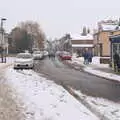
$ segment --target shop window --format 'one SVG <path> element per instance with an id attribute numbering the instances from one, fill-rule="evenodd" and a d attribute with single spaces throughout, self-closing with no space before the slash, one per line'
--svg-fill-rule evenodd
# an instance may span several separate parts
<path id="1" fill-rule="evenodd" d="M 119 57 L 120 55 L 120 43 L 119 45 Z"/>
<path id="2" fill-rule="evenodd" d="M 117 52 L 118 51 L 117 46 L 117 44 L 113 44 L 113 53 Z"/>

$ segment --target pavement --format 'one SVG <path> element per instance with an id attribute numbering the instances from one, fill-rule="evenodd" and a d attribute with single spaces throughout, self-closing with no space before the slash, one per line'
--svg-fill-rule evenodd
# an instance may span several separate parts
<path id="1" fill-rule="evenodd" d="M 120 83 L 120 73 L 115 73 L 113 69 L 113 68 L 110 67 L 109 64 L 100 64 L 99 60 L 101 59 L 98 57 L 93 57 L 93 59 L 92 63 L 91 63 L 87 65 L 83 64 L 84 59 L 83 58 L 83 57 L 76 58 L 78 57 L 74 56 L 73 56 L 71 61 L 65 61 L 65 63 L 66 63 L 72 67 L 73 68 L 77 70 L 83 71 L 96 76 L 107 79 L 108 80 L 112 80 L 119 81 Z"/>
<path id="2" fill-rule="evenodd" d="M 2 63 L 1 61 L 1 57 L 0 60 L 0 71 L 3 67 L 3 69 L 9 67 L 7 66 L 11 66 L 12 65 L 14 61 L 14 57 L 7 57 L 6 59 L 6 63 Z"/>
<path id="3" fill-rule="evenodd" d="M 99 58 L 92 58 L 94 59 L 93 62 L 87 65 L 83 64 L 83 60 L 84 61 L 82 57 L 77 58 L 75 57 L 74 56 L 72 60 L 74 64 L 75 63 L 76 65 L 80 65 L 84 67 L 91 67 L 92 69 L 99 70 L 106 73 L 112 73 L 117 74 L 113 72 L 115 71 L 110 67 L 109 66 L 108 64 L 100 64 L 97 59 Z"/>
<path id="4" fill-rule="evenodd" d="M 13 64 L 11 63 L 0 63 L 0 70 L 8 67 L 9 66 Z"/>

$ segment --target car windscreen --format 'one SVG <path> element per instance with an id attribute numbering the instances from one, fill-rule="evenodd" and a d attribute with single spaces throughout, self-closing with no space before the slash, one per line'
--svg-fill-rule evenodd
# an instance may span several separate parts
<path id="1" fill-rule="evenodd" d="M 36 51 L 32 54 L 41 54 L 41 52 L 40 51 Z"/>
<path id="2" fill-rule="evenodd" d="M 67 55 L 70 56 L 70 53 L 63 53 L 63 55 Z"/>
<path id="3" fill-rule="evenodd" d="M 28 59 L 33 57 L 29 54 L 19 54 L 18 53 L 17 58 L 21 58 Z"/>

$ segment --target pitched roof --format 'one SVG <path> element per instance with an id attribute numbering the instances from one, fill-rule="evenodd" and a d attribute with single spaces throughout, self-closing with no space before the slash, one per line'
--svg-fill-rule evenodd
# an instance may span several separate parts
<path id="1" fill-rule="evenodd" d="M 102 23 L 101 28 L 103 31 L 112 31 L 118 29 L 120 29 L 118 26 L 119 25 L 109 25 L 111 24 L 107 25 L 103 24 Z"/>
<path id="2" fill-rule="evenodd" d="M 72 41 L 73 40 L 93 40 L 93 35 L 92 34 L 88 34 L 85 36 L 84 36 L 80 34 L 71 34 Z"/>
<path id="3" fill-rule="evenodd" d="M 95 45 L 91 44 L 72 44 L 72 47 L 93 47 Z"/>

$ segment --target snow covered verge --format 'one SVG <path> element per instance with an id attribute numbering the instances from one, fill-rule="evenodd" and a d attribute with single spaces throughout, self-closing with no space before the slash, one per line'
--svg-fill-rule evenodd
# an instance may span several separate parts
<path id="1" fill-rule="evenodd" d="M 113 80 L 120 81 L 120 75 L 115 74 L 111 73 L 104 72 L 99 70 L 96 70 L 90 67 L 86 67 L 85 69 L 84 67 L 84 71 L 88 72 L 95 75 L 103 77 L 103 78 L 107 78 Z"/>
<path id="2" fill-rule="evenodd" d="M 17 71 L 11 68 L 10 68 L 6 70 L 6 74 L 5 77 L 8 83 L 13 89 L 17 94 L 17 96 L 14 95 L 14 98 L 20 99 L 25 105 L 26 110 L 25 114 L 26 118 L 26 120 L 97 120 L 99 119 L 84 106 L 79 102 L 72 96 L 62 87 L 57 85 L 51 81 L 47 80 L 47 79 L 40 76 L 38 74 L 31 70 L 17 70 Z"/>
<path id="3" fill-rule="evenodd" d="M 6 63 L 1 63 L 1 60 L 0 63 L 0 69 L 4 68 L 12 64 L 14 60 L 14 58 L 6 58 Z M 0 59 L 1 59 L 1 58 L 0 57 Z"/>
<path id="4" fill-rule="evenodd" d="M 120 104 L 118 103 L 113 102 L 105 99 L 92 97 L 91 96 L 87 96 L 82 93 L 79 91 L 75 91 L 75 93 L 81 97 L 85 101 L 95 110 L 101 114 L 101 119 L 105 120 L 104 119 L 105 117 L 109 119 L 110 120 L 120 120 Z"/>
<path id="5" fill-rule="evenodd" d="M 6 79 L 4 79 L 4 73 L 5 73 L 4 71 L 0 71 L 0 120 L 24 120 L 24 114 L 22 104 L 18 99 L 17 101 L 12 97 L 11 97 L 14 93 L 15 95 L 15 91 L 12 91 L 11 87 L 6 83 Z"/>
<path id="6" fill-rule="evenodd" d="M 113 80 L 120 81 L 120 75 L 114 74 L 115 73 L 106 72 L 102 69 L 108 69 L 109 72 L 109 68 L 110 69 L 108 64 L 100 64 L 100 58 L 98 57 L 93 57 L 93 59 L 92 63 L 88 65 L 84 65 L 83 62 L 84 61 L 83 57 L 76 58 L 75 54 L 72 58 L 72 61 L 68 61 L 72 64 L 85 66 L 84 67 L 83 70 L 89 73 L 102 77 L 107 78 Z M 100 69 L 102 70 L 99 70 Z"/>
<path id="7" fill-rule="evenodd" d="M 1 60 L 0 60 L 0 69 L 2 69 L 8 67 L 9 65 L 12 65 L 14 61 L 15 58 L 14 57 L 8 57 L 6 58 L 6 63 L 1 63 Z M 0 59 L 2 59 L 0 58 Z"/>

